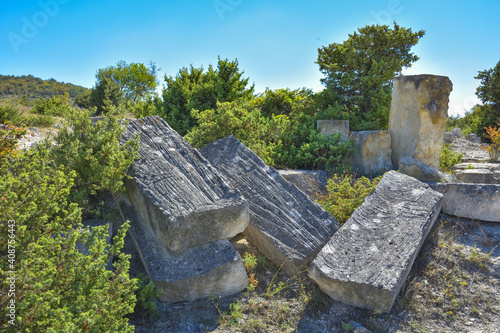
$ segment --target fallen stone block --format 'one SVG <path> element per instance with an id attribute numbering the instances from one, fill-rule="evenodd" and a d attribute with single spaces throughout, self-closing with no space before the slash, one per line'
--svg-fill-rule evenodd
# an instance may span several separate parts
<path id="1" fill-rule="evenodd" d="M 489 184 L 500 184 L 500 164 L 496 163 L 462 163 L 455 165 L 451 168 L 455 174 L 460 181 L 466 183 Z"/>
<path id="2" fill-rule="evenodd" d="M 439 215 L 441 205 L 442 195 L 434 191 L 427 185 L 413 178 L 390 170 L 386 173 L 376 188 L 350 218 L 333 236 L 314 260 L 309 271 L 310 276 L 324 292 L 334 299 L 358 307 L 385 312 L 389 312 L 407 277 L 414 261 L 429 231 Z"/>
<path id="3" fill-rule="evenodd" d="M 124 180 L 130 200 L 163 244 L 172 252 L 178 254 L 192 247 L 235 236 L 246 228 L 249 219 L 248 204 L 239 192 L 230 187 L 216 169 L 193 148 L 161 118 L 155 116 L 131 120 L 121 140 L 131 139 L 140 133 L 140 159 L 134 162 L 127 172 L 134 178 Z"/>
<path id="4" fill-rule="evenodd" d="M 474 143 L 480 144 L 481 142 L 481 138 L 476 135 L 478 134 L 472 133 L 470 134 L 468 134 L 465 138 L 466 140 L 471 142 Z"/>
<path id="5" fill-rule="evenodd" d="M 347 142 L 349 135 L 349 120 L 337 120 L 328 119 L 324 120 L 317 120 L 317 127 L 320 131 L 323 136 L 327 137 L 334 134 L 339 133 L 341 134 L 341 142 Z"/>
<path id="6" fill-rule="evenodd" d="M 190 248 L 179 255 L 174 254 L 168 250 L 150 228 L 127 198 L 123 196 L 117 196 L 117 202 L 123 219 L 131 222 L 129 233 L 138 252 L 142 262 L 150 279 L 162 293 L 159 298 L 162 301 L 167 302 L 188 301 L 216 296 L 225 296 L 237 293 L 245 289 L 248 283 L 248 278 L 240 256 L 228 240 L 221 240 Z"/>
<path id="7" fill-rule="evenodd" d="M 328 177 L 327 172 L 323 171 L 311 170 L 278 170 L 279 174 L 288 181 L 292 183 L 309 196 L 314 197 L 315 195 L 322 194 L 326 193 L 326 186 L 328 181 Z"/>
<path id="8" fill-rule="evenodd" d="M 434 183 L 428 183 L 434 190 L 443 194 L 443 200 L 442 209 L 443 213 L 459 217 L 492 222 L 500 222 L 500 185 L 473 184 L 461 183 L 454 184 Z"/>
<path id="9" fill-rule="evenodd" d="M 317 253 L 339 227 L 338 221 L 308 196 L 294 185 L 287 181 L 274 169 L 269 167 L 254 153 L 232 135 L 209 144 L 199 151 L 227 178 L 229 183 L 240 191 L 249 202 L 250 212 L 250 222 L 244 233 L 248 240 L 253 244 L 268 258 L 279 267 L 283 263 L 283 270 L 290 275 L 294 275 L 307 267 Z"/>
<path id="10" fill-rule="evenodd" d="M 451 129 L 450 133 L 455 137 L 458 138 L 463 138 L 463 133 L 461 129 L 459 128 L 453 128 L 455 129 Z"/>
<path id="11" fill-rule="evenodd" d="M 455 138 L 456 137 L 449 132 L 445 132 L 444 137 L 444 143 L 449 143 L 451 144 Z"/>
<path id="12" fill-rule="evenodd" d="M 397 169 L 399 160 L 402 156 L 408 156 L 419 160 L 438 170 L 440 154 L 443 144 L 446 125 L 449 96 L 452 89 L 452 84 L 448 77 L 432 75 L 411 75 L 395 77 L 389 120 L 389 129 L 392 141 L 392 162 Z"/>
<path id="13" fill-rule="evenodd" d="M 380 131 L 366 131 L 352 132 L 350 138 L 354 141 L 356 149 L 352 161 L 352 167 L 355 171 L 357 176 L 378 176 L 388 171 L 393 169 L 393 164 L 391 158 L 392 153 L 391 142 L 391 137 L 389 131 L 378 130 Z"/>
<path id="14" fill-rule="evenodd" d="M 439 182 L 442 178 L 438 170 L 435 169 L 420 161 L 410 157 L 401 157 L 399 161 L 399 167 L 398 171 L 402 173 L 415 178 L 421 181 L 426 182 Z"/>

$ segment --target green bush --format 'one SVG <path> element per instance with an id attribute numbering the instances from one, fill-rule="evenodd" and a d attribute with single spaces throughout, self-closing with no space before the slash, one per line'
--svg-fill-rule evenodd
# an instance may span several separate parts
<path id="1" fill-rule="evenodd" d="M 382 176 L 376 178 L 372 180 L 365 177 L 363 177 L 356 179 L 349 173 L 345 173 L 342 177 L 336 174 L 328 180 L 327 189 L 327 194 L 317 200 L 325 210 L 329 211 L 341 224 L 345 223 L 356 209 L 363 203 L 365 198 L 375 189 L 382 177 Z"/>
<path id="2" fill-rule="evenodd" d="M 26 126 L 31 127 L 51 127 L 56 123 L 56 119 L 52 116 L 48 115 L 29 115 L 23 121 Z"/>
<path id="3" fill-rule="evenodd" d="M 68 201 L 76 173 L 72 171 L 68 173 L 53 164 L 48 151 L 42 147 L 29 150 L 18 158 L 0 160 L 0 250 L 2 258 L 0 269 L 2 292 L 0 296 L 0 329 L 9 332 L 133 332 L 125 316 L 134 310 L 136 281 L 128 278 L 129 257 L 120 253 L 128 223 L 124 224 L 113 241 L 113 245 L 106 245 L 106 228 L 85 229 L 81 223 L 81 211 L 77 204 Z M 120 259 L 113 264 L 114 271 L 106 271 L 105 267 L 112 254 Z M 83 243 L 89 250 L 89 254 L 81 254 L 75 247 L 77 242 Z M 11 312 L 7 306 L 15 307 L 15 316 L 8 316 Z"/>
<path id="4" fill-rule="evenodd" d="M 139 272 L 136 277 L 138 281 L 138 287 L 135 293 L 137 301 L 135 305 L 134 312 L 134 317 L 139 317 L 143 319 L 151 319 L 159 317 L 161 313 L 157 307 L 155 299 L 161 295 L 161 292 L 155 287 L 154 283 L 150 281 L 148 277 Z"/>
<path id="5" fill-rule="evenodd" d="M 12 125 L 19 126 L 24 124 L 24 118 L 19 109 L 13 106 L 9 105 L 0 105 L 0 124 L 3 124 L 7 122 L 11 124 Z"/>
<path id="6" fill-rule="evenodd" d="M 123 190 L 123 178 L 127 177 L 126 171 L 132 162 L 136 159 L 139 145 L 139 137 L 120 145 L 119 140 L 122 136 L 127 123 L 114 116 L 112 111 L 102 120 L 92 125 L 89 111 L 70 110 L 65 127 L 61 128 L 55 138 L 56 147 L 51 150 L 51 155 L 56 165 L 62 167 L 67 173 L 71 170 L 75 171 L 74 182 L 75 186 L 71 191 L 71 201 L 76 203 L 85 208 L 85 213 L 89 213 L 97 207 L 89 207 L 92 198 L 96 198 L 98 192 L 106 191 L 115 192 Z M 47 141 L 45 145 L 51 145 Z"/>
<path id="7" fill-rule="evenodd" d="M 64 117 L 69 113 L 71 108 L 69 105 L 69 96 L 66 92 L 65 95 L 57 97 L 55 96 L 51 98 L 46 99 L 40 98 L 35 104 L 31 110 L 32 113 L 41 115 L 52 116 Z"/>
<path id="8" fill-rule="evenodd" d="M 450 145 L 448 144 L 444 144 L 441 151 L 440 156 L 440 165 L 439 169 L 442 171 L 446 171 L 450 169 L 453 165 L 461 163 L 463 156 L 463 154 L 458 153 L 454 152 L 449 149 Z"/>

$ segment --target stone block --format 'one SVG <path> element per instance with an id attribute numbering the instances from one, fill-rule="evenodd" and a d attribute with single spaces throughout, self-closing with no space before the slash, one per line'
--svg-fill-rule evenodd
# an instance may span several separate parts
<path id="1" fill-rule="evenodd" d="M 468 134 L 465 138 L 466 140 L 471 142 L 480 144 L 481 142 L 481 138 L 476 135 L 478 134 L 472 133 L 470 134 Z"/>
<path id="2" fill-rule="evenodd" d="M 441 205 L 442 195 L 434 191 L 427 185 L 413 178 L 394 171 L 386 173 L 376 188 L 343 226 L 337 231 L 312 263 L 309 275 L 325 293 L 334 299 L 358 307 L 385 312 L 389 312 L 393 304 L 405 282 L 414 261 L 429 231 L 439 215 Z"/>
<path id="3" fill-rule="evenodd" d="M 461 183 L 450 184 L 438 183 L 428 183 L 434 190 L 444 194 L 442 208 L 443 213 L 459 217 L 492 222 L 500 222 L 500 185 L 473 184 Z"/>
<path id="4" fill-rule="evenodd" d="M 426 182 L 439 182 L 441 179 L 441 175 L 438 170 L 435 169 L 420 161 L 410 157 L 401 157 L 399 161 L 399 167 L 398 171 L 402 173 L 415 178 L 421 181 Z"/>
<path id="5" fill-rule="evenodd" d="M 165 302 L 189 301 L 206 298 L 212 296 L 228 296 L 239 292 L 245 289 L 248 283 L 248 278 L 241 257 L 228 240 L 221 240 L 190 248 L 178 255 L 169 251 L 163 244 L 125 196 L 117 196 L 117 203 L 123 215 L 123 219 L 131 222 L 129 233 L 150 279 L 162 293 L 158 299 Z"/>
<path id="6" fill-rule="evenodd" d="M 379 131 L 366 131 L 352 132 L 350 137 L 355 143 L 356 150 L 353 156 L 352 162 L 352 166 L 358 176 L 377 176 L 393 169 L 393 164 L 391 159 L 392 153 L 390 131 L 377 130 Z"/>
<path id="7" fill-rule="evenodd" d="M 288 181 L 292 183 L 309 196 L 314 197 L 315 195 L 322 194 L 326 193 L 326 186 L 328 181 L 328 177 L 327 172 L 323 171 L 315 170 L 278 170 L 279 174 Z"/>
<path id="8" fill-rule="evenodd" d="M 132 164 L 128 172 L 133 178 L 124 180 L 131 201 L 162 243 L 172 252 L 178 254 L 192 247 L 235 236 L 246 228 L 249 218 L 248 204 L 239 192 L 229 186 L 219 172 L 162 119 L 156 116 L 131 120 L 121 140 L 128 140 L 140 134 L 139 159 Z"/>
<path id="9" fill-rule="evenodd" d="M 450 132 L 454 137 L 459 138 L 463 138 L 463 134 L 461 129 L 459 128 L 455 128 L 450 131 Z"/>
<path id="10" fill-rule="evenodd" d="M 341 133 L 341 142 L 347 142 L 349 135 L 349 120 L 336 120 L 328 119 L 326 120 L 317 120 L 317 128 L 320 129 L 320 134 L 326 137 L 337 133 Z"/>
<path id="11" fill-rule="evenodd" d="M 419 160 L 434 168 L 438 169 L 441 149 L 443 145 L 447 116 L 449 97 L 452 88 L 452 84 L 448 77 L 431 75 L 413 75 L 395 77 L 389 120 L 389 129 L 392 141 L 392 162 L 397 169 L 400 157 L 408 156 Z"/>
<path id="12" fill-rule="evenodd" d="M 449 143 L 451 144 L 455 138 L 455 136 L 454 136 L 449 132 L 445 132 L 444 137 L 444 143 Z"/>
<path id="13" fill-rule="evenodd" d="M 452 169 L 458 179 L 462 182 L 467 183 L 490 184 L 500 184 L 500 164 L 496 163 L 459 163 L 461 164 L 453 165 Z"/>
<path id="14" fill-rule="evenodd" d="M 250 212 L 250 222 L 244 234 L 250 242 L 254 245 L 269 259 L 278 266 L 283 265 L 283 270 L 290 275 L 294 275 L 307 267 L 317 253 L 339 227 L 338 221 L 318 204 L 294 185 L 287 181 L 274 169 L 269 167 L 254 153 L 232 135 L 209 144 L 199 151 L 227 178 L 230 185 L 238 189 L 249 202 Z"/>

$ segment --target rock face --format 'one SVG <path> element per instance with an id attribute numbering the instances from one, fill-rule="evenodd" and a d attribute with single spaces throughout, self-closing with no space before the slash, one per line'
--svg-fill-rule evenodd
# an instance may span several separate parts
<path id="1" fill-rule="evenodd" d="M 391 137 L 389 131 L 380 131 L 366 131 L 352 132 L 350 138 L 354 140 L 356 146 L 356 150 L 353 156 L 352 166 L 358 176 L 377 176 L 393 169 L 393 164 L 391 158 L 392 153 L 391 142 Z"/>
<path id="2" fill-rule="evenodd" d="M 129 233 L 139 253 L 140 258 L 150 278 L 161 291 L 160 300 L 166 302 L 187 301 L 206 298 L 212 295 L 223 296 L 234 294 L 245 289 L 248 283 L 248 278 L 240 256 L 227 240 L 221 240 L 190 248 L 181 254 L 177 255 L 169 251 L 163 244 L 125 196 L 117 196 L 117 203 L 123 215 L 123 220 L 131 220 L 131 225 Z"/>
<path id="3" fill-rule="evenodd" d="M 246 228 L 249 219 L 248 204 L 237 190 L 232 189 L 214 168 L 161 118 L 155 116 L 131 120 L 121 140 L 128 140 L 140 133 L 140 159 L 133 163 L 128 172 L 133 178 L 125 181 L 130 200 L 164 246 L 173 253 L 178 254 L 192 247 L 235 236 Z"/>
<path id="4" fill-rule="evenodd" d="M 413 263 L 428 233 L 440 211 L 442 195 L 434 191 L 427 185 L 413 178 L 390 170 L 386 173 L 374 191 L 366 198 L 364 202 L 324 247 L 313 262 L 309 273 L 311 278 L 319 285 L 322 290 L 334 299 L 354 306 L 374 310 L 389 312 L 407 277 Z"/>
<path id="5" fill-rule="evenodd" d="M 500 164 L 496 163 L 459 163 L 461 164 L 453 165 L 452 169 L 457 177 L 461 182 L 467 183 L 490 184 L 500 184 Z"/>
<path id="6" fill-rule="evenodd" d="M 440 152 L 443 144 L 447 115 L 449 96 L 452 89 L 452 84 L 448 77 L 431 75 L 414 75 L 412 76 L 402 76 L 395 78 L 389 121 L 389 129 L 392 140 L 392 162 L 397 169 L 400 157 L 408 156 L 419 160 L 434 168 L 438 169 Z"/>
<path id="7" fill-rule="evenodd" d="M 274 169 L 269 167 L 255 154 L 232 135 L 209 144 L 199 151 L 228 179 L 229 183 L 240 191 L 249 202 L 250 210 L 250 222 L 244 234 L 266 257 L 279 266 L 283 263 L 283 269 L 288 275 L 293 275 L 299 272 L 307 266 L 321 248 L 339 227 L 338 221 L 330 214 L 295 186 L 287 181 Z"/>
<path id="8" fill-rule="evenodd" d="M 430 185 L 434 190 L 443 194 L 442 212 L 447 214 L 472 219 L 493 222 L 500 222 L 500 185 L 470 184 L 459 183 L 455 184 L 431 183 Z"/>
<path id="9" fill-rule="evenodd" d="M 308 195 L 313 197 L 316 195 L 326 193 L 326 186 L 328 181 L 328 177 L 327 172 L 323 171 L 301 170 L 278 170 L 279 174 L 288 181 L 294 184 L 301 190 Z"/>
<path id="10" fill-rule="evenodd" d="M 326 137 L 327 137 L 333 134 L 340 133 L 342 142 L 347 142 L 349 135 L 349 120 L 336 120 L 329 119 L 325 120 L 317 120 L 317 128 L 320 129 L 320 133 Z"/>
<path id="11" fill-rule="evenodd" d="M 398 171 L 402 173 L 415 178 L 421 181 L 426 182 L 439 182 L 441 178 L 439 171 L 435 169 L 420 161 L 410 157 L 401 157 L 399 161 L 399 167 Z"/>

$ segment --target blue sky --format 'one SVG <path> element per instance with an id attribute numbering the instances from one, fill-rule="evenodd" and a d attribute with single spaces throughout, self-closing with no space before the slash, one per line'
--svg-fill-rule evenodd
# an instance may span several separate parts
<path id="1" fill-rule="evenodd" d="M 478 71 L 493 68 L 500 59 L 500 0 L 455 1 L 417 0 L 302 1 L 288 0 L 194 0 L 186 1 L 66 0 L 12 1 L 0 0 L 0 75 L 32 75 L 46 79 L 51 78 L 88 87 L 93 86 L 97 69 L 112 65 L 119 61 L 148 63 L 152 59 L 161 69 L 161 75 L 175 75 L 179 69 L 190 65 L 207 67 L 210 63 L 216 64 L 218 54 L 223 58 L 238 59 L 240 67 L 255 85 L 258 93 L 266 89 L 307 87 L 319 92 L 322 88 L 318 67 L 315 63 L 319 47 L 335 42 L 340 43 L 359 27 L 374 23 L 391 25 L 394 20 L 403 27 L 427 31 L 413 51 L 421 58 L 404 74 L 435 74 L 449 76 L 454 85 L 450 103 L 449 115 L 462 113 L 478 102 L 474 92 L 480 81 L 473 78 Z"/>

